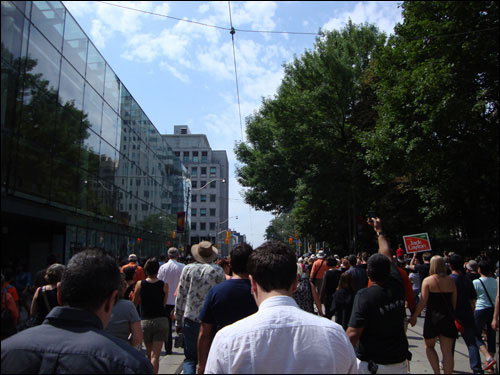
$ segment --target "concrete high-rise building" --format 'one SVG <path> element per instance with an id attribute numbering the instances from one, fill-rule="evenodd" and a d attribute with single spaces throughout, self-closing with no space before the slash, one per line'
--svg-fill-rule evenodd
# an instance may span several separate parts
<path id="1" fill-rule="evenodd" d="M 189 244 L 192 245 L 204 240 L 209 240 L 219 248 L 222 256 L 228 256 L 228 247 L 225 243 L 225 232 L 229 227 L 228 210 L 228 187 L 229 165 L 226 150 L 212 150 L 206 135 L 202 134 L 191 134 L 189 127 L 185 125 L 174 126 L 174 134 L 161 135 L 173 151 L 175 156 L 179 157 L 186 169 L 191 182 L 189 206 L 189 210 L 187 214 L 190 232 Z"/>

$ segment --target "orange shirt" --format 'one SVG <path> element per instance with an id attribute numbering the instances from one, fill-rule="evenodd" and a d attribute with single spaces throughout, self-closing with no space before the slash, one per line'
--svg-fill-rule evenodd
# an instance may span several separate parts
<path id="1" fill-rule="evenodd" d="M 314 275 L 314 278 L 318 279 L 322 279 L 324 274 L 329 268 L 327 264 L 326 259 L 317 259 L 313 264 L 312 271 L 311 269 L 310 275 L 311 279 Z"/>
<path id="2" fill-rule="evenodd" d="M 8 283 L 9 282 L 4 282 L 3 286 L 2 287 L 2 292 L 3 290 L 3 289 L 7 288 L 7 292 L 12 296 L 15 302 L 19 302 L 19 298 L 18 293 L 16 288 Z"/>
<path id="3" fill-rule="evenodd" d="M 6 293 L 5 297 L 2 289 L 1 300 L 1 309 L 7 308 L 11 313 L 14 320 L 14 324 L 17 324 L 19 317 L 19 311 L 14 299 L 11 294 L 12 293 Z"/>
<path id="4" fill-rule="evenodd" d="M 145 273 L 142 267 L 133 262 L 129 262 L 129 263 L 121 267 L 120 271 L 124 273 L 124 269 L 128 267 L 136 267 L 136 268 L 133 280 L 135 282 L 146 279 Z"/>

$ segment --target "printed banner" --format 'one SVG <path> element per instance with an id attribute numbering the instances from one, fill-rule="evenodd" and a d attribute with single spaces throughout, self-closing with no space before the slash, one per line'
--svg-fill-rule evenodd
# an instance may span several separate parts
<path id="1" fill-rule="evenodd" d="M 403 236 L 405 246 L 407 254 L 413 253 L 429 251 L 433 251 L 432 250 L 429 237 L 427 233 L 423 233 L 419 234 L 415 234 L 411 235 Z"/>

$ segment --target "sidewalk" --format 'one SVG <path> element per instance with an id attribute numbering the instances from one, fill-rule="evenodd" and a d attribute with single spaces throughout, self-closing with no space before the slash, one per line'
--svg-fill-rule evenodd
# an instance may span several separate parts
<path id="1" fill-rule="evenodd" d="M 159 374 L 180 374 L 182 371 L 182 366 L 184 359 L 184 352 L 183 348 L 173 348 L 172 354 L 166 355 L 163 351 L 160 359 L 159 370 Z"/>

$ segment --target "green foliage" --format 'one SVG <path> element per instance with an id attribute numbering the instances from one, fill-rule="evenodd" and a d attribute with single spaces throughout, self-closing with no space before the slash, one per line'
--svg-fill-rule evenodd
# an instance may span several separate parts
<path id="1" fill-rule="evenodd" d="M 406 193 L 418 197 L 418 209 L 428 225 L 459 233 L 458 239 L 498 238 L 498 158 L 498 2 L 451 2 L 403 2 L 404 22 L 396 27 L 396 35 L 391 38 L 375 69 L 379 117 L 375 131 L 365 135 L 364 144 L 371 177 L 374 183 L 386 185 L 404 176 Z"/>
<path id="2" fill-rule="evenodd" d="M 385 45 L 385 37 L 372 25 L 348 25 L 342 30 L 329 32 L 317 40 L 313 48 L 285 66 L 285 75 L 276 97 L 263 101 L 261 108 L 247 119 L 247 143 L 239 143 L 234 150 L 241 164 L 237 169 L 238 181 L 247 188 L 244 200 L 255 208 L 277 213 L 291 212 L 295 228 L 319 241 L 327 241 L 331 246 L 358 249 L 373 243 L 372 233 L 362 224 L 369 209 L 374 208 L 393 236 L 393 241 L 400 242 L 403 234 L 425 231 L 441 241 L 460 240 L 479 247 L 498 246 L 498 164 L 499 32 L 498 1 L 466 2 L 403 2 L 403 20 Z M 277 236 L 278 222 L 273 222 L 268 231 L 268 237 Z"/>

